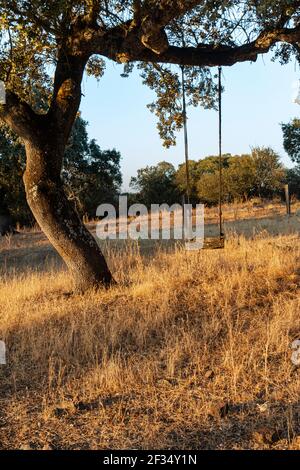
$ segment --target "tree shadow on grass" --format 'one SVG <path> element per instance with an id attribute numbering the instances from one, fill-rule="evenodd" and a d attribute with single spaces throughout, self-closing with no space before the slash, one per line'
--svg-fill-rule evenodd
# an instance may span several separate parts
<path id="1" fill-rule="evenodd" d="M 54 270 L 62 269 L 64 265 L 63 261 L 54 249 L 49 245 L 41 245 L 43 246 L 31 247 L 20 247 L 8 249 L 2 249 L 0 253 L 0 275 L 8 277 L 28 273 L 33 271 L 37 272 L 44 273 Z"/>
<path id="2" fill-rule="evenodd" d="M 133 330 L 134 319 L 139 312 L 131 311 L 123 314 L 132 315 L 133 319 L 127 318 L 127 324 L 123 326 L 119 311 L 122 306 L 122 295 L 117 290 L 113 297 L 106 303 L 97 305 L 97 300 L 87 307 L 84 296 L 62 292 L 39 293 L 37 298 L 25 299 L 23 305 L 19 308 L 26 310 L 28 304 L 32 305 L 35 301 L 48 305 L 45 316 L 22 322 L 15 322 L 2 332 L 0 324 L 0 338 L 6 342 L 7 356 L 7 365 L 1 366 L 0 397 L 8 396 L 16 391 L 33 390 L 43 390 L 47 385 L 50 364 L 53 370 L 54 377 L 57 373 L 62 384 L 69 379 L 81 377 L 101 364 L 104 354 L 107 361 L 111 358 L 119 358 L 124 362 L 139 350 L 144 355 L 150 354 L 153 349 L 159 347 L 164 340 L 165 318 L 146 330 L 142 348 Z M 110 322 L 119 323 L 117 333 L 109 331 L 109 327 Z M 115 303 L 119 304 L 114 313 Z M 58 301 L 56 309 L 53 304 Z M 174 318 L 170 318 L 170 322 L 174 322 Z M 108 292 L 103 288 L 103 294 Z M 61 299 L 65 300 L 60 304 Z"/>

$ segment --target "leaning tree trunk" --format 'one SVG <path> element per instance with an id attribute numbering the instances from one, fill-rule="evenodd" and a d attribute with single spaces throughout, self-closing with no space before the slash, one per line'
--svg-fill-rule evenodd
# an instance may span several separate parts
<path id="1" fill-rule="evenodd" d="M 109 285 L 113 279 L 104 257 L 94 238 L 81 221 L 73 205 L 67 199 L 60 176 L 64 149 L 49 143 L 50 137 L 46 143 L 39 145 L 26 142 L 26 148 L 27 164 L 24 179 L 27 201 L 39 225 L 49 240 L 65 262 L 74 278 L 76 290 L 84 291 L 92 287 L 103 285 Z"/>

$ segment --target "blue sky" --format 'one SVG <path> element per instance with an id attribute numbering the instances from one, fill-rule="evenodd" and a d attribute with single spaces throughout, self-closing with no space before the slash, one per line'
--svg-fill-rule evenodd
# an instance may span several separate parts
<path id="1" fill-rule="evenodd" d="M 155 164 L 163 160 L 171 162 L 176 166 L 184 160 L 183 141 L 183 132 L 178 134 L 176 147 L 169 149 L 163 147 L 156 128 L 156 119 L 145 106 L 155 98 L 153 92 L 143 85 L 138 72 L 134 72 L 127 78 L 120 77 L 123 67 L 108 61 L 106 73 L 98 84 L 94 78 L 86 77 L 83 86 L 84 95 L 81 106 L 82 117 L 90 123 L 88 129 L 90 138 L 96 138 L 102 149 L 115 148 L 122 153 L 123 188 L 128 190 L 130 177 L 135 175 L 138 168 Z M 280 122 L 286 122 L 300 113 L 300 106 L 293 103 L 293 97 L 300 75 L 299 68 L 294 61 L 285 66 L 271 62 L 270 56 L 259 57 L 256 63 L 243 63 L 223 68 L 223 82 L 225 89 L 223 97 L 223 151 L 234 154 L 247 153 L 254 146 L 270 146 L 281 155 L 283 163 L 289 167 L 294 166 L 283 150 Z M 190 153 L 190 159 L 198 159 L 218 153 L 218 117 L 216 111 L 208 111 L 201 108 L 188 108 Z"/>

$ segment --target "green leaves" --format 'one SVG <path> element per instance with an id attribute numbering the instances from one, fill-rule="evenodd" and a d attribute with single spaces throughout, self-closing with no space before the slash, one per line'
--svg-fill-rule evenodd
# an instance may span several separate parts
<path id="1" fill-rule="evenodd" d="M 99 81 L 104 74 L 105 72 L 105 60 L 100 57 L 96 56 L 92 56 L 87 63 L 86 68 L 86 72 L 88 76 L 93 76 Z"/>
<path id="2" fill-rule="evenodd" d="M 286 124 L 281 124 L 282 129 L 283 133 L 283 142 L 284 148 L 287 153 L 293 162 L 300 164 L 300 119 L 296 118 L 290 122 Z"/>
<path id="3" fill-rule="evenodd" d="M 257 147 L 252 149 L 251 154 L 238 156 L 224 155 L 223 160 L 224 167 L 222 172 L 224 201 L 231 202 L 234 200 L 244 200 L 251 197 L 272 197 L 277 193 L 281 193 L 285 176 L 285 171 L 281 163 L 278 155 L 271 148 Z M 200 201 L 210 204 L 217 204 L 219 196 L 219 190 L 218 157 L 209 157 L 198 162 L 198 180 L 197 184 L 198 194 Z"/>
<path id="4" fill-rule="evenodd" d="M 102 151 L 95 140 L 89 140 L 87 130 L 88 123 L 78 116 L 74 124 L 70 138 L 65 153 L 62 175 L 69 198 L 73 200 L 77 206 L 78 211 L 82 214 L 87 214 L 91 217 L 95 216 L 97 206 L 103 202 L 114 202 L 122 184 L 122 177 L 120 167 L 120 153 L 115 150 Z M 27 204 L 22 177 L 25 170 L 26 162 L 24 144 L 4 125 L 0 130 L 0 211 L 8 211 L 19 223 L 28 223 L 32 221 L 32 216 Z"/>
<path id="5" fill-rule="evenodd" d="M 176 133 L 183 127 L 182 92 L 181 71 L 179 67 L 173 66 L 164 66 L 156 64 L 150 64 L 140 63 L 139 68 L 142 72 L 143 83 L 145 84 L 156 93 L 157 99 L 147 107 L 157 116 L 158 120 L 157 127 L 164 146 L 169 147 L 176 144 Z M 207 109 L 211 108 L 215 108 L 217 96 L 217 86 L 214 82 L 209 68 L 191 67 L 185 67 L 185 78 L 187 101 L 187 105 L 198 106 L 202 106 Z"/>
<path id="6" fill-rule="evenodd" d="M 282 192 L 283 185 L 286 175 L 285 170 L 280 162 L 279 156 L 270 148 L 253 148 L 251 154 L 239 155 L 223 154 L 223 201 L 230 202 L 237 200 L 243 200 L 253 197 L 271 197 Z M 162 162 L 154 166 L 139 169 L 136 177 L 131 179 L 131 187 L 137 191 L 136 199 L 150 207 L 151 203 L 158 203 L 167 202 L 171 204 L 181 201 L 181 196 L 186 192 L 186 185 L 185 164 L 180 164 L 177 170 L 168 162 Z M 219 195 L 219 156 L 209 156 L 197 161 L 193 160 L 189 161 L 190 184 L 191 188 L 190 200 L 194 205 L 200 202 L 209 205 L 218 205 Z"/>
<path id="7" fill-rule="evenodd" d="M 68 145 L 66 149 L 62 175 L 69 198 L 75 202 L 77 209 L 82 215 L 87 214 L 91 217 L 95 217 L 96 213 L 96 209 L 99 204 L 106 202 L 114 202 L 119 192 L 122 181 L 120 166 L 121 154 L 115 150 L 101 150 L 95 139 L 89 140 L 88 138 L 87 127 L 88 123 L 79 116 L 75 121 Z"/>
<path id="8" fill-rule="evenodd" d="M 22 176 L 25 169 L 25 150 L 22 144 L 16 136 L 12 134 L 6 126 L 2 126 L 0 130 L 0 212 L 7 212 L 17 221 L 23 223 L 31 221 L 32 217 L 26 201 L 25 192 L 22 180 Z"/>
<path id="9" fill-rule="evenodd" d="M 148 166 L 139 170 L 136 177 L 131 178 L 130 186 L 139 192 L 134 196 L 137 202 L 145 204 L 148 208 L 153 204 L 159 204 L 163 203 L 172 204 L 180 200 L 180 194 L 179 190 L 176 186 L 175 175 L 175 168 L 170 162 L 161 162 L 154 166 Z"/>

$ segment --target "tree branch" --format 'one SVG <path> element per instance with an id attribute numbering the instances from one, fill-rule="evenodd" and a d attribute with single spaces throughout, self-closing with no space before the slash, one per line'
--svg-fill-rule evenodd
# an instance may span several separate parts
<path id="1" fill-rule="evenodd" d="M 88 59 L 88 56 L 76 56 L 66 52 L 65 53 L 63 47 L 60 52 L 54 78 L 54 82 L 53 93 L 48 113 L 47 112 L 46 119 L 54 124 L 53 132 L 57 134 L 58 138 L 62 138 L 62 145 L 65 145 L 72 129 L 73 123 L 79 108 L 81 99 L 81 85 L 84 69 Z"/>
<path id="2" fill-rule="evenodd" d="M 55 35 L 56 32 L 49 22 L 36 15 L 32 8 L 25 7 L 24 10 L 19 7 L 15 1 L 11 1 L 10 3 L 9 1 L 8 9 L 12 11 L 15 15 L 21 18 L 27 17 L 28 19 L 38 26 L 43 29 L 47 32 Z"/>
<path id="3" fill-rule="evenodd" d="M 191 66 L 211 66 L 226 65 L 230 66 L 238 62 L 249 61 L 255 61 L 260 54 L 267 53 L 274 44 L 278 42 L 286 42 L 291 44 L 300 43 L 300 25 L 294 28 L 278 28 L 262 32 L 255 40 L 240 46 L 235 46 L 205 44 L 201 44 L 197 47 L 184 47 L 170 46 L 163 52 L 159 54 L 144 46 L 134 32 L 127 35 L 124 33 L 124 29 L 116 28 L 104 34 L 99 35 L 95 34 L 90 42 L 91 54 L 100 54 L 118 62 L 142 61 L 175 64 Z"/>
<path id="4" fill-rule="evenodd" d="M 90 0 L 90 1 L 87 5 L 88 11 L 84 17 L 83 20 L 88 26 L 97 26 L 97 22 L 101 8 L 101 2 L 98 0 Z"/>
<path id="5" fill-rule="evenodd" d="M 38 124 L 43 117 L 36 114 L 28 104 L 20 99 L 16 94 L 10 91 L 6 91 L 6 105 L 0 105 L 0 120 L 4 121 L 11 129 L 25 141 L 29 139 L 29 138 L 35 140 L 38 134 Z"/>
<path id="6" fill-rule="evenodd" d="M 174 0 L 172 1 L 168 0 L 154 1 L 149 0 L 144 2 L 143 6 L 140 13 L 141 19 L 141 41 L 143 45 L 158 54 L 165 52 L 169 46 L 167 36 L 163 28 L 173 20 L 183 15 L 204 2 L 197 0 Z"/>

